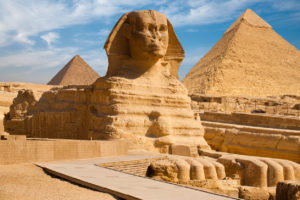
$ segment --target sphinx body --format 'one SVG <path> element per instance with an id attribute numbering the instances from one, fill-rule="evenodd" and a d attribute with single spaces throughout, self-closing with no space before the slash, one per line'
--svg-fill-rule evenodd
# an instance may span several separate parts
<path id="1" fill-rule="evenodd" d="M 187 95 L 187 91 L 178 79 L 177 74 L 178 67 L 184 55 L 184 51 L 179 43 L 170 23 L 164 15 L 155 11 L 136 11 L 124 15 L 119 21 L 106 43 L 105 48 L 110 61 L 107 75 L 103 78 L 98 79 L 93 85 L 93 93 L 90 106 L 92 107 L 90 129 L 94 138 L 130 138 L 132 145 L 147 144 L 154 144 L 154 146 L 167 150 L 169 145 L 174 144 L 186 144 L 203 148 L 209 148 L 206 142 L 203 138 L 204 131 L 199 120 L 195 120 L 190 105 L 190 100 Z M 123 41 L 123 46 L 128 47 L 123 49 L 118 48 L 114 41 Z"/>
<path id="2" fill-rule="evenodd" d="M 187 90 L 178 79 L 177 74 L 179 66 L 184 57 L 184 52 L 175 34 L 171 24 L 164 15 L 155 11 L 134 11 L 123 15 L 112 31 L 106 42 L 105 47 L 109 62 L 108 70 L 106 76 L 99 78 L 93 85 L 83 87 L 69 86 L 52 90 L 45 93 L 42 97 L 28 113 L 27 117 L 21 116 L 22 120 L 18 117 L 6 121 L 6 130 L 15 134 L 18 132 L 13 124 L 15 122 L 26 131 L 28 136 L 35 137 L 85 139 L 127 139 L 133 148 L 157 149 L 167 153 L 171 144 L 184 144 L 195 148 L 210 149 L 203 137 L 204 131 L 199 118 L 195 118 L 190 106 L 190 99 L 187 95 Z M 16 106 L 12 105 L 12 111 Z"/>

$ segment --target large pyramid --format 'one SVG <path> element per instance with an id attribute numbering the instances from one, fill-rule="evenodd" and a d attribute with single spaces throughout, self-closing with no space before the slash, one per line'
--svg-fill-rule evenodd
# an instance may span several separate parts
<path id="1" fill-rule="evenodd" d="M 221 96 L 241 96 L 245 95 L 250 96 L 264 96 L 288 94 L 300 95 L 300 51 L 290 44 L 273 30 L 271 26 L 251 10 L 247 9 L 240 17 L 224 34 L 223 36 L 213 47 L 192 69 L 186 76 L 183 81 L 184 85 L 188 88 L 190 94 L 201 94 Z"/>
<path id="2" fill-rule="evenodd" d="M 88 85 L 93 83 L 99 76 L 79 55 L 75 55 L 55 76 L 48 82 L 48 85 Z"/>

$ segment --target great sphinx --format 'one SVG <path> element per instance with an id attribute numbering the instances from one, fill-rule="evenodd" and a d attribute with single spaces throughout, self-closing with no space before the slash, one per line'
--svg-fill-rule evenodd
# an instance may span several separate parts
<path id="1" fill-rule="evenodd" d="M 29 137 L 44 138 L 82 139 L 103 140 L 127 140 L 131 149 L 144 149 L 152 151 L 167 153 L 173 153 L 173 147 L 188 147 L 195 158 L 187 157 L 174 157 L 170 156 L 151 163 L 152 177 L 178 183 L 186 183 L 190 181 L 194 184 L 207 179 L 214 180 L 218 183 L 227 177 L 233 179 L 236 184 L 232 188 L 239 194 L 238 186 L 251 186 L 264 190 L 268 187 L 274 187 L 279 181 L 288 180 L 300 180 L 300 165 L 291 161 L 285 160 L 232 154 L 228 153 L 211 151 L 203 136 L 204 130 L 201 124 L 200 118 L 194 115 L 190 105 L 191 101 L 187 94 L 187 90 L 179 80 L 177 74 L 179 66 L 184 57 L 184 51 L 177 38 L 171 24 L 164 14 L 152 11 L 135 11 L 124 14 L 117 23 L 110 34 L 104 46 L 108 57 L 109 64 L 106 76 L 97 79 L 91 86 L 67 86 L 60 88 L 56 88 L 44 93 L 39 100 L 32 91 L 20 91 L 10 108 L 10 112 L 6 115 L 4 123 L 6 131 L 12 134 L 25 134 Z M 173 169 L 176 171 L 170 171 L 166 169 Z"/>
<path id="2" fill-rule="evenodd" d="M 149 11 L 135 11 L 124 14 L 119 20 L 111 32 L 104 46 L 108 57 L 109 66 L 106 75 L 98 79 L 91 86 L 69 86 L 61 88 L 57 88 L 45 93 L 36 103 L 32 103 L 32 96 L 30 109 L 26 113 L 22 112 L 20 116 L 14 114 L 6 118 L 6 131 L 16 134 L 21 133 L 33 137 L 85 139 L 128 139 L 132 148 L 158 149 L 168 153 L 170 145 L 181 144 L 203 149 L 210 149 L 203 137 L 204 131 L 199 118 L 195 117 L 190 106 L 190 99 L 187 94 L 187 90 L 179 80 L 177 75 L 179 66 L 184 58 L 184 51 L 178 40 L 171 24 L 165 15 L 150 9 Z M 11 108 L 11 113 L 15 113 L 25 100 L 22 91 Z M 18 127 L 22 127 L 23 131 L 19 130 L 14 123 L 19 123 Z"/>

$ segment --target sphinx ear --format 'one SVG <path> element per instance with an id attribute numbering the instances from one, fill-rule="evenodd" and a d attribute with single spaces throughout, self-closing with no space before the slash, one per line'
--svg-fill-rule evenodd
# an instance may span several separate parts
<path id="1" fill-rule="evenodd" d="M 131 32 L 132 34 L 131 27 L 128 23 L 124 23 L 122 29 L 123 35 L 125 38 L 130 39 L 131 37 Z"/>
<path id="2" fill-rule="evenodd" d="M 170 69 L 169 69 L 171 74 L 179 79 L 178 74 L 179 67 L 181 63 L 184 58 L 184 50 L 181 45 L 176 35 L 172 25 L 169 21 L 169 20 L 167 21 L 168 25 L 169 42 L 167 51 L 165 57 L 165 61 L 167 61 L 170 65 Z"/>

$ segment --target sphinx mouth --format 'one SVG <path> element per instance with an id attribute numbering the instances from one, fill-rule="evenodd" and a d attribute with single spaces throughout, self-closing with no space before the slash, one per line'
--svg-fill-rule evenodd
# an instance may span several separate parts
<path id="1" fill-rule="evenodd" d="M 153 44 L 149 46 L 151 49 L 156 50 L 160 50 L 162 48 L 160 46 Z"/>

